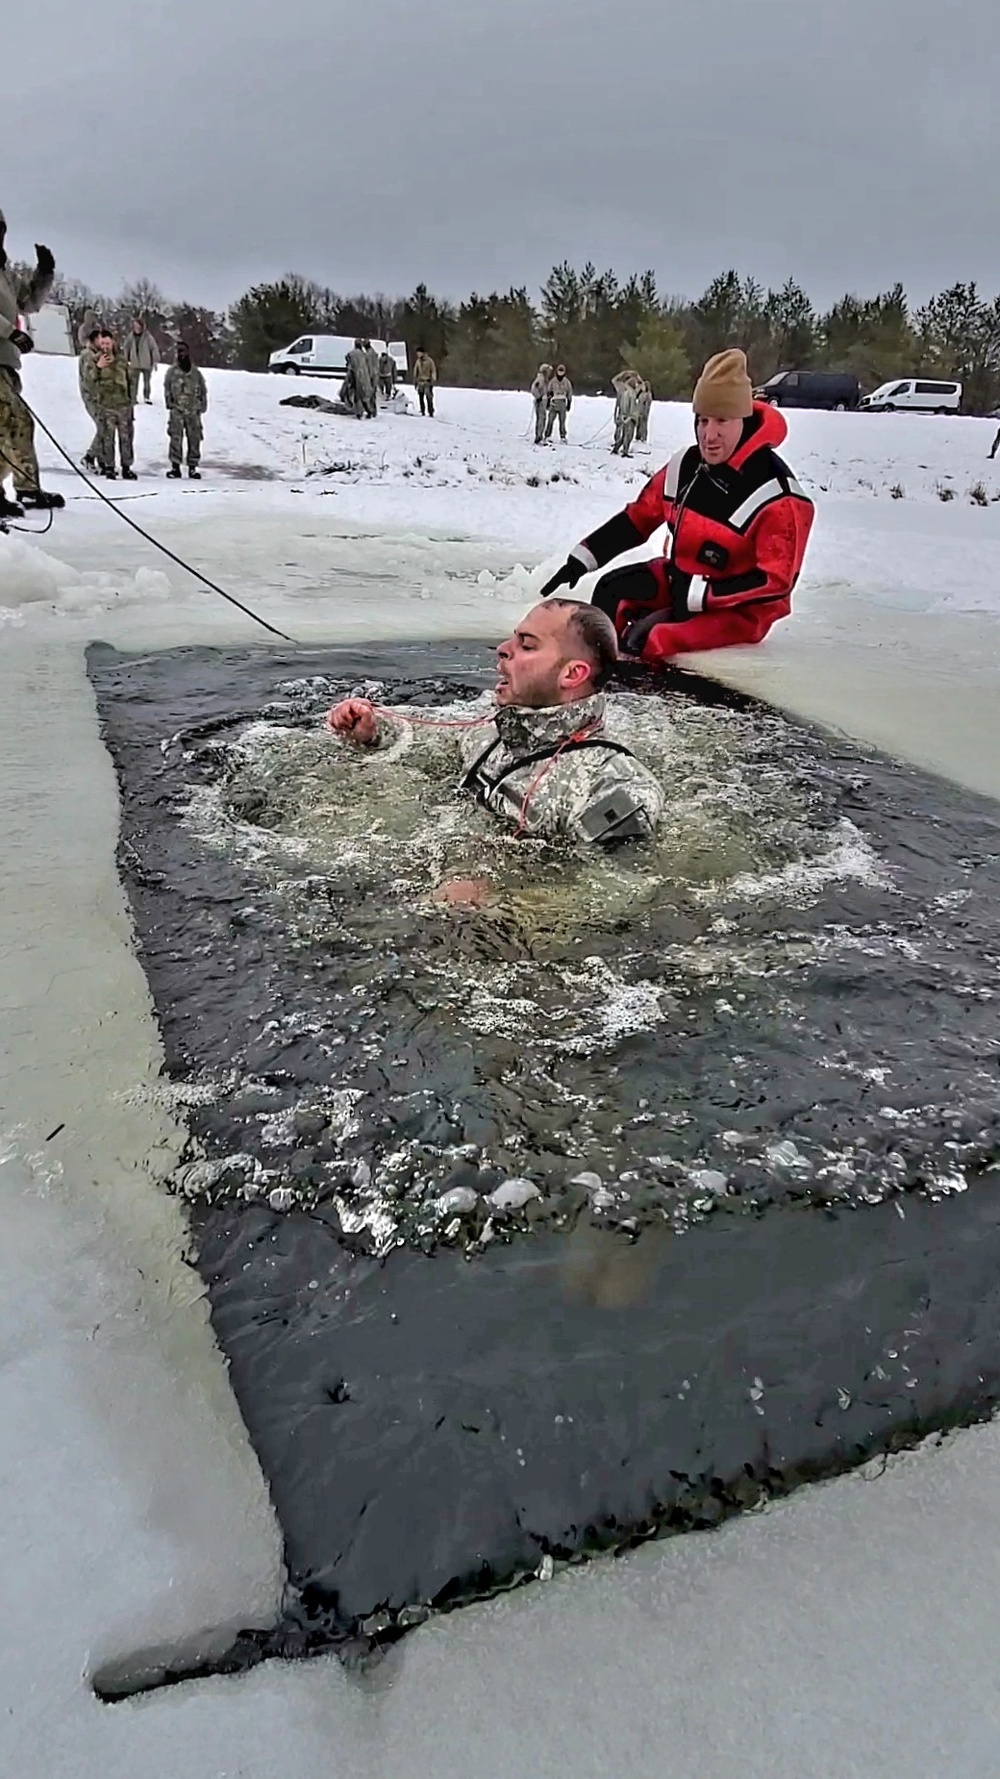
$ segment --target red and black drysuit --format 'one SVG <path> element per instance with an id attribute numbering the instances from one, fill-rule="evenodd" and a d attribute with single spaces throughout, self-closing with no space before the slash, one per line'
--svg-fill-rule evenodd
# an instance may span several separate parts
<path id="1" fill-rule="evenodd" d="M 756 402 L 736 452 L 723 466 L 706 465 L 696 444 L 675 454 L 631 504 L 578 545 L 567 562 L 569 584 L 646 541 L 666 522 L 669 556 L 612 570 L 597 583 L 592 600 L 611 616 L 625 651 L 653 663 L 687 652 L 761 641 L 775 621 L 790 614 L 792 591 L 800 573 L 815 508 L 775 449 L 787 436 L 787 424 L 778 409 Z"/>

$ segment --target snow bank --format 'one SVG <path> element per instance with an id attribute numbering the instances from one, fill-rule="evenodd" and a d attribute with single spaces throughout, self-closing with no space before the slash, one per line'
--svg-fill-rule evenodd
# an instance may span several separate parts
<path id="1" fill-rule="evenodd" d="M 103 612 L 128 604 L 162 601 L 169 597 L 171 590 L 166 574 L 143 567 L 131 574 L 100 571 L 79 571 L 21 536 L 3 535 L 0 539 L 0 622 L 27 604 L 46 604 L 64 613 Z"/>

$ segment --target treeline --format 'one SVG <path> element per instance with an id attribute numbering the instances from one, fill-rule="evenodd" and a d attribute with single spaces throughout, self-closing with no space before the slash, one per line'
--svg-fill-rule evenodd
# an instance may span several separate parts
<path id="1" fill-rule="evenodd" d="M 847 293 L 825 313 L 816 309 L 803 288 L 792 280 L 773 290 L 733 270 L 716 277 L 696 302 L 661 295 L 652 271 L 625 280 L 588 264 L 580 271 L 565 263 L 553 269 L 535 304 L 524 286 L 469 298 L 457 305 L 433 295 L 423 283 L 407 298 L 343 296 L 297 275 L 252 287 L 225 313 L 170 300 L 144 279 L 108 300 L 74 280 L 59 279 L 55 298 L 68 304 L 76 326 L 88 308 L 122 328 L 137 311 L 145 312 L 164 346 L 179 335 L 188 339 L 198 363 L 262 370 L 271 351 L 310 331 L 405 340 L 411 354 L 421 345 L 435 357 L 442 381 L 470 387 L 527 387 L 541 359 L 565 362 L 578 391 L 603 391 L 624 363 L 648 377 L 659 399 L 686 398 L 704 358 L 730 344 L 745 347 L 756 383 L 783 369 L 819 367 L 856 373 L 866 391 L 891 377 L 918 373 L 962 379 L 967 409 L 982 412 L 1000 404 L 1000 298 L 984 299 L 974 283 L 957 283 L 913 310 L 901 284 L 870 298 Z"/>

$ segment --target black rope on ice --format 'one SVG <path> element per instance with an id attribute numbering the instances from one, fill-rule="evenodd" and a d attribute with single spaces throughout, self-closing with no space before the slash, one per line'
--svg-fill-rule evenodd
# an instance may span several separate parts
<path id="1" fill-rule="evenodd" d="M 92 481 L 28 404 L 23 395 L 19 393 L 19 398 L 34 422 L 42 431 L 78 477 L 128 525 L 154 547 L 191 575 L 274 636 L 294 645 L 294 639 L 255 612 L 248 606 L 222 588 L 154 537 L 127 514 Z"/>

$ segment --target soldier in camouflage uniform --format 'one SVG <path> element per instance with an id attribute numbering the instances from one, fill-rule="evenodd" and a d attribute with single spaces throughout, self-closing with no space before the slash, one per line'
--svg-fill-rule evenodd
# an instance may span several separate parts
<path id="1" fill-rule="evenodd" d="M 40 487 L 32 418 L 21 397 L 21 354 L 34 349 L 32 337 L 20 328 L 20 317 L 39 310 L 49 297 L 56 267 L 48 247 L 36 245 L 36 268 L 28 280 L 18 277 L 10 266 L 5 247 L 6 219 L 0 210 L 0 518 L 22 516 L 25 507 L 55 508 L 64 506 L 63 496 L 45 492 Z M 12 474 L 16 498 L 10 502 L 4 493 L 4 482 Z"/>
<path id="2" fill-rule="evenodd" d="M 434 417 L 434 394 L 437 377 L 435 361 L 421 348 L 417 351 L 412 368 L 412 378 L 415 391 L 418 397 L 420 416 Z"/>
<path id="3" fill-rule="evenodd" d="M 168 416 L 168 432 L 170 467 L 167 473 L 170 478 L 179 478 L 186 438 L 189 479 L 201 479 L 199 466 L 203 436 L 203 417 L 208 405 L 207 387 L 202 371 L 193 364 L 188 346 L 184 341 L 177 341 L 176 362 L 167 372 L 164 385 L 164 398 Z"/>
<path id="4" fill-rule="evenodd" d="M 555 372 L 549 383 L 548 392 L 548 409 L 545 434 L 546 440 L 551 439 L 556 422 L 558 421 L 561 441 L 565 442 L 567 438 L 567 418 L 572 406 L 573 394 L 573 386 L 567 374 L 565 366 L 560 364 L 556 368 Z"/>
<path id="5" fill-rule="evenodd" d="M 128 370 L 118 352 L 114 337 L 107 329 L 98 335 L 91 352 L 80 358 L 80 375 L 81 393 L 88 409 L 96 417 L 97 431 L 95 443 L 100 471 L 106 478 L 115 479 L 115 444 L 117 440 L 123 479 L 137 480 L 133 466 L 134 450 L 134 419 Z"/>
<path id="6" fill-rule="evenodd" d="M 653 397 L 650 382 L 641 379 L 637 399 L 636 442 L 644 444 L 648 442 L 648 426 Z"/>
<path id="7" fill-rule="evenodd" d="M 535 378 L 530 387 L 530 392 L 534 405 L 535 436 L 533 441 L 537 445 L 544 442 L 548 407 L 548 390 L 553 371 L 552 365 L 546 361 L 539 365 Z"/>
<path id="8" fill-rule="evenodd" d="M 640 390 L 641 380 L 634 371 L 628 370 L 617 374 L 611 381 L 616 393 L 615 422 L 615 433 L 612 452 L 629 458 L 636 433 L 640 409 Z"/>
<path id="9" fill-rule="evenodd" d="M 397 370 L 396 363 L 390 352 L 386 349 L 380 356 L 378 362 L 379 383 L 383 397 L 389 402 L 394 394 Z"/>
<path id="10" fill-rule="evenodd" d="M 372 417 L 376 401 L 376 383 L 373 379 L 369 356 L 361 339 L 356 339 L 353 349 L 347 354 L 345 384 L 348 390 L 347 399 L 352 403 L 356 419 Z"/>
<path id="11" fill-rule="evenodd" d="M 591 621 L 598 608 L 564 598 L 533 609 L 498 651 L 498 677 L 494 714 L 460 728 L 436 727 L 429 711 L 426 733 L 443 746 L 456 738 L 462 770 L 461 787 L 522 834 L 564 841 L 606 843 L 652 836 L 663 807 L 663 793 L 657 778 L 623 745 L 605 733 L 605 695 L 600 688 L 618 653 L 611 627 Z M 334 708 L 326 719 L 331 732 L 355 744 L 381 748 L 394 740 L 408 715 L 379 712 L 365 699 L 350 698 Z"/>
<path id="12" fill-rule="evenodd" d="M 99 450 L 100 446 L 99 418 L 97 410 L 89 390 L 89 383 L 97 353 L 97 345 L 103 330 L 95 321 L 82 341 L 78 361 L 78 376 L 81 399 L 94 428 L 93 437 L 82 459 L 82 466 L 91 473 L 96 472 L 100 466 Z"/>
<path id="13" fill-rule="evenodd" d="M 122 354 L 129 376 L 130 390 L 133 407 L 137 403 L 140 378 L 144 384 L 144 399 L 146 404 L 152 404 L 152 376 L 160 361 L 159 347 L 143 316 L 137 315 L 126 338 Z"/>

